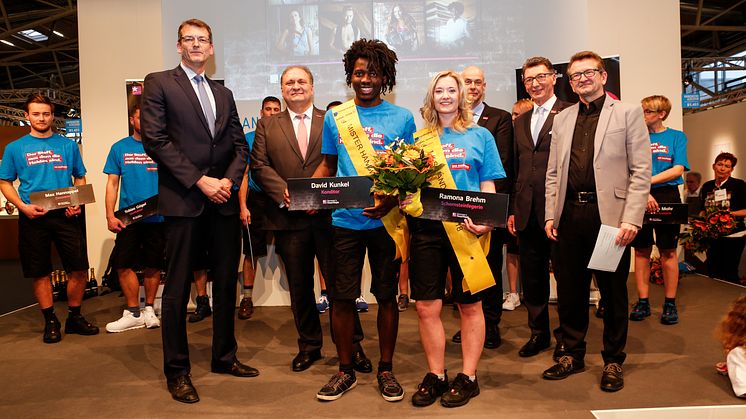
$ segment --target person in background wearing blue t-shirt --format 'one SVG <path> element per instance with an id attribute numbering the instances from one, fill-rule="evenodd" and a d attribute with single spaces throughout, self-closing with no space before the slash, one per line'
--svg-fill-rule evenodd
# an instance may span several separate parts
<path id="1" fill-rule="evenodd" d="M 440 397 L 441 404 L 446 407 L 462 406 L 480 393 L 476 373 L 485 339 L 485 321 L 481 301 L 486 292 L 473 294 L 463 289 L 463 272 L 442 222 L 408 217 L 411 236 L 410 279 L 413 298 L 416 302 L 420 335 L 429 370 L 412 399 L 413 405 L 421 407 L 432 404 Z M 462 76 L 454 71 L 441 71 L 431 79 L 421 112 L 427 127 L 437 129 L 449 169 L 458 190 L 496 193 L 495 180 L 506 177 L 494 138 L 489 131 L 473 122 L 471 108 L 466 98 L 466 89 Z M 461 314 L 462 370 L 449 385 L 445 367 L 445 331 L 440 317 L 447 273 L 450 269 L 452 279 L 452 294 Z M 492 232 L 492 226 L 474 224 L 468 216 L 462 224 L 467 231 L 478 236 Z M 411 200 L 405 199 L 400 205 L 405 205 Z"/>
<path id="2" fill-rule="evenodd" d="M 133 134 L 113 144 L 108 155 L 103 171 L 107 176 L 105 201 L 107 226 L 110 231 L 117 234 L 113 254 L 112 267 L 117 270 L 119 280 L 127 305 L 121 318 L 106 325 L 107 332 L 116 333 L 145 327 L 150 328 L 160 328 L 160 321 L 157 317 L 153 306 L 161 279 L 161 271 L 164 267 L 164 255 L 165 238 L 163 228 L 163 217 L 158 215 L 152 216 L 127 226 L 115 216 L 115 205 L 119 196 L 119 209 L 127 208 L 158 194 L 158 179 L 157 164 L 146 154 L 142 145 L 140 131 L 140 106 L 138 102 L 130 109 L 129 122 L 133 129 Z M 142 269 L 144 277 L 145 307 L 141 313 L 139 303 L 139 282 L 134 269 Z"/>
<path id="3" fill-rule="evenodd" d="M 683 184 L 682 174 L 689 169 L 687 157 L 687 137 L 683 132 L 663 126 L 663 122 L 669 115 L 672 107 L 671 102 L 665 96 L 655 95 L 644 98 L 641 102 L 645 121 L 649 131 L 652 156 L 652 168 L 651 189 L 647 205 L 646 212 L 652 213 L 657 212 L 663 203 L 682 203 L 678 185 Z M 649 297 L 650 257 L 653 243 L 657 246 L 659 251 L 664 283 L 665 299 L 660 320 L 663 325 L 672 325 L 678 323 L 678 315 L 675 300 L 678 284 L 679 273 L 677 251 L 680 224 L 660 224 L 656 225 L 644 224 L 632 243 L 634 250 L 635 275 L 639 298 L 628 318 L 634 321 L 640 321 L 651 315 Z M 652 234 L 655 230 L 655 240 Z"/>
<path id="4" fill-rule="evenodd" d="M 55 343 L 61 341 L 60 323 L 54 312 L 53 298 L 50 274 L 53 269 L 51 261 L 51 244 L 54 243 L 68 277 L 67 290 L 69 313 L 65 323 L 65 334 L 96 335 L 100 330 L 81 315 L 81 306 L 87 278 L 88 262 L 86 240 L 82 222 L 79 218 L 81 207 L 75 206 L 51 211 L 30 203 L 29 193 L 82 185 L 86 183 L 86 172 L 77 143 L 53 132 L 54 106 L 49 98 L 39 94 L 31 94 L 24 105 L 25 115 L 31 126 L 31 132 L 6 146 L 0 167 L 0 190 L 7 199 L 19 209 L 19 250 L 24 277 L 33 279 L 33 290 L 45 320 L 43 343 Z M 17 192 L 12 184 L 17 178 L 21 183 Z"/>
<path id="5" fill-rule="evenodd" d="M 252 297 L 258 259 L 267 255 L 267 238 L 268 232 L 263 227 L 264 211 L 268 198 L 259 185 L 250 177 L 248 164 L 239 191 L 240 216 L 243 227 L 243 249 L 244 257 L 242 274 L 243 284 L 243 293 L 237 315 L 239 319 L 248 320 L 253 314 L 254 310 Z M 281 112 L 281 102 L 277 97 L 268 96 L 263 99 L 260 112 L 260 118 L 267 117 Z M 254 142 L 255 130 L 245 134 L 250 153 Z"/>
<path id="6" fill-rule="evenodd" d="M 375 206 L 363 209 L 336 209 L 331 216 L 334 230 L 333 253 L 334 276 L 327 279 L 332 302 L 332 329 L 339 359 L 339 371 L 316 393 L 319 400 L 335 400 L 357 385 L 353 361 L 353 345 L 355 301 L 361 294 L 362 273 L 366 249 L 371 270 L 371 290 L 378 303 L 377 321 L 379 337 L 380 360 L 378 366 L 377 381 L 382 397 L 390 402 L 402 400 L 404 392 L 392 372 L 394 351 L 398 332 L 399 314 L 396 298 L 398 289 L 398 276 L 401 260 L 395 260 L 396 246 L 380 219 L 397 205 L 397 200 L 382 198 Z M 381 41 L 362 39 L 354 42 L 344 56 L 346 82 L 355 92 L 354 100 L 360 123 L 375 151 L 383 151 L 386 145 L 398 138 L 411 142 L 415 128 L 414 119 L 410 111 L 382 100 L 381 95 L 392 90 L 396 83 L 396 54 Z M 344 176 L 358 176 L 357 171 L 341 137 L 332 110 L 326 113 L 323 127 L 321 152 L 324 156 L 313 177 Z"/>

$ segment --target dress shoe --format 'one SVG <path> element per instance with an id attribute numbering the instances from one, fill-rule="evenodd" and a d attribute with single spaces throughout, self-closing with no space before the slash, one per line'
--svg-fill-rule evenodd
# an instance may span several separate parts
<path id="1" fill-rule="evenodd" d="M 611 392 L 615 392 L 620 390 L 624 387 L 623 372 L 621 365 L 617 363 L 610 363 L 605 365 L 603 370 L 600 387 L 604 391 Z"/>
<path id="2" fill-rule="evenodd" d="M 372 363 L 366 356 L 362 350 L 353 352 L 352 357 L 352 361 L 354 370 L 363 373 L 368 373 L 372 372 L 373 368 Z"/>
<path id="3" fill-rule="evenodd" d="M 542 351 L 550 347 L 550 339 L 548 335 L 537 334 L 533 334 L 528 341 L 519 351 L 519 357 L 529 357 L 534 356 L 538 354 Z"/>
<path id="4" fill-rule="evenodd" d="M 307 369 L 316 361 L 322 358 L 320 350 L 315 350 L 309 352 L 303 351 L 299 352 L 296 356 L 292 361 L 292 371 L 297 372 L 303 371 Z"/>
<path id="5" fill-rule="evenodd" d="M 555 347 L 553 354 L 553 359 L 555 362 L 559 362 L 559 360 L 564 354 L 565 356 L 565 347 L 564 343 L 560 342 L 558 342 Z"/>
<path id="6" fill-rule="evenodd" d="M 60 342 L 62 337 L 61 332 L 61 324 L 55 316 L 52 320 L 46 322 L 43 337 L 43 342 L 48 344 Z"/>
<path id="7" fill-rule="evenodd" d="M 499 328 L 498 326 L 489 326 L 489 324 L 486 328 L 485 335 L 484 348 L 491 349 L 495 349 L 499 347 L 502 343 Z"/>
<path id="8" fill-rule="evenodd" d="M 212 311 L 209 304 L 209 297 L 206 295 L 202 296 L 196 296 L 196 307 L 194 312 L 188 318 L 189 323 L 195 323 L 200 321 L 207 317 L 212 316 Z"/>
<path id="9" fill-rule="evenodd" d="M 556 364 L 543 372 L 543 378 L 550 380 L 559 380 L 564 379 L 573 374 L 582 371 L 584 368 L 584 362 L 573 359 L 571 356 L 563 355 Z"/>
<path id="10" fill-rule="evenodd" d="M 188 375 L 184 375 L 178 377 L 172 381 L 168 381 L 168 389 L 174 400 L 184 403 L 195 403 L 199 401 L 199 397 Z"/>
<path id="11" fill-rule="evenodd" d="M 459 330 L 454 334 L 452 338 L 452 342 L 455 343 L 460 344 L 461 342 L 461 331 Z"/>
<path id="12" fill-rule="evenodd" d="M 250 319 L 253 314 L 254 310 L 253 302 L 251 298 L 245 297 L 241 299 L 238 311 L 238 318 L 242 320 L 246 320 Z"/>
<path id="13" fill-rule="evenodd" d="M 65 334 L 95 335 L 99 333 L 99 328 L 89 322 L 81 315 L 71 315 L 66 319 L 65 326 Z"/>
<path id="14" fill-rule="evenodd" d="M 256 369 L 247 365 L 243 364 L 235 358 L 232 364 L 228 367 L 218 367 L 213 364 L 212 369 L 213 373 L 225 374 L 229 374 L 238 377 L 254 377 L 259 375 L 259 371 Z"/>

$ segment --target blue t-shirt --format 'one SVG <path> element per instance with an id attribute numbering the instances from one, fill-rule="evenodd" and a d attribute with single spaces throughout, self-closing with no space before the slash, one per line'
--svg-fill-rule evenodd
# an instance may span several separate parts
<path id="1" fill-rule="evenodd" d="M 410 143 L 413 141 L 413 135 L 416 130 L 413 116 L 409 110 L 394 105 L 383 100 L 380 105 L 368 108 L 357 106 L 357 110 L 361 124 L 368 136 L 374 150 L 378 153 L 384 152 L 386 145 L 398 137 Z M 322 137 L 322 143 L 321 154 L 338 155 L 337 171 L 336 176 L 359 176 L 339 135 L 332 111 L 328 111 L 325 116 Z M 332 225 L 339 227 L 356 230 L 366 230 L 384 226 L 380 219 L 372 219 L 362 214 L 363 209 L 336 209 L 332 215 Z"/>
<path id="2" fill-rule="evenodd" d="M 676 165 L 682 165 L 685 171 L 689 170 L 689 166 L 687 158 L 687 136 L 682 132 L 668 127 L 665 131 L 658 133 L 649 133 L 650 138 L 652 157 L 652 177 Z M 664 183 L 651 185 L 652 189 L 670 185 L 674 186 L 683 184 L 682 176 Z"/>
<path id="3" fill-rule="evenodd" d="M 27 134 L 6 146 L 0 167 L 0 179 L 12 182 L 18 178 L 20 180 L 19 195 L 23 203 L 30 204 L 29 193 L 69 187 L 73 186 L 73 177 L 78 178 L 85 176 L 86 172 L 77 143 L 57 134 L 47 138 L 40 138 Z"/>
<path id="4" fill-rule="evenodd" d="M 130 136 L 120 140 L 113 144 L 108 155 L 103 171 L 106 174 L 116 175 L 120 177 L 120 187 L 119 208 L 125 208 L 158 194 L 158 171 L 157 164 L 145 153 L 142 142 Z M 163 222 L 163 216 L 152 216 L 140 222 Z"/>
<path id="5" fill-rule="evenodd" d="M 461 133 L 445 127 L 444 132 L 440 134 L 440 139 L 449 169 L 458 189 L 468 191 L 480 191 L 480 182 L 489 180 L 500 179 L 506 177 L 496 145 L 494 138 L 487 129 L 475 125 Z"/>
<path id="6" fill-rule="evenodd" d="M 250 155 L 253 145 L 256 131 L 252 131 L 245 134 L 245 138 L 248 145 L 249 151 L 249 157 L 247 161 L 250 165 Z M 251 172 L 249 169 L 249 174 L 248 185 L 250 189 L 258 192 L 262 192 L 261 187 L 255 182 L 251 176 Z"/>

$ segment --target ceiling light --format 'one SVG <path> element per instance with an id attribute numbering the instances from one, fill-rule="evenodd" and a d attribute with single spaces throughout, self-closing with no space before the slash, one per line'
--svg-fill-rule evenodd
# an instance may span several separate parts
<path id="1" fill-rule="evenodd" d="M 65 36 L 61 33 L 55 30 L 51 31 L 54 32 L 52 33 L 60 37 L 64 37 Z"/>
<path id="2" fill-rule="evenodd" d="M 6 40 L 0 40 L 0 42 L 2 42 L 4 44 L 15 47 L 16 46 L 12 43 Z"/>
<path id="3" fill-rule="evenodd" d="M 48 38 L 47 36 L 33 29 L 29 29 L 27 30 L 19 31 L 18 34 L 34 41 L 38 42 L 42 42 L 47 40 Z"/>

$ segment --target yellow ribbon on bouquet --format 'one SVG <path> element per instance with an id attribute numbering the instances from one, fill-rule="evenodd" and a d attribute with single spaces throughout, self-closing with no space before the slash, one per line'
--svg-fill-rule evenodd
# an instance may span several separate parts
<path id="1" fill-rule="evenodd" d="M 464 228 L 463 224 L 449 221 L 443 221 L 443 225 L 463 273 L 463 289 L 474 294 L 495 285 L 495 280 L 486 258 L 489 251 L 490 241 L 490 232 L 479 237 Z M 414 133 L 415 143 L 423 149 L 426 153 L 430 152 L 434 156 L 436 165 L 442 164 L 441 168 L 435 176 L 429 180 L 434 187 L 449 189 L 457 189 L 456 185 L 447 163 L 437 130 L 430 128 L 424 128 Z"/>
<path id="2" fill-rule="evenodd" d="M 348 153 L 358 175 L 363 176 L 371 176 L 371 168 L 374 164 L 376 153 L 370 141 L 361 124 L 354 100 L 350 100 L 333 108 L 333 116 L 344 146 Z M 390 212 L 381 218 L 385 228 L 396 244 L 396 259 L 401 258 L 403 262 L 408 258 L 409 246 L 409 233 L 405 218 L 399 211 L 398 207 L 394 207 Z"/>

